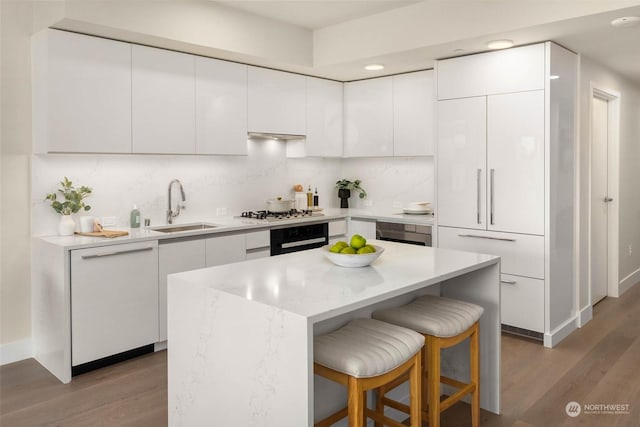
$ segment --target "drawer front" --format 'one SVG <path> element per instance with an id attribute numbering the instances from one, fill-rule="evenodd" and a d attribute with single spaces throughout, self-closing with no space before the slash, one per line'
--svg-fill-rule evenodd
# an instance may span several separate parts
<path id="1" fill-rule="evenodd" d="M 252 232 L 246 233 L 246 250 L 261 248 L 270 247 L 270 230 L 261 230 L 263 231 Z"/>
<path id="2" fill-rule="evenodd" d="M 540 280 L 505 274 L 501 274 L 501 323 L 503 324 L 538 332 L 544 332 L 544 281 Z"/>
<path id="3" fill-rule="evenodd" d="M 492 232 L 445 227 L 438 227 L 439 235 L 438 239 L 440 248 L 452 249 L 496 255 L 501 257 L 501 273 L 513 274 L 535 278 L 544 279 L 544 236 L 537 236 L 497 232 Z"/>
<path id="4" fill-rule="evenodd" d="M 340 220 L 338 221 L 330 221 L 328 225 L 329 237 L 339 236 L 343 236 L 347 234 L 347 225 L 346 220 Z"/>

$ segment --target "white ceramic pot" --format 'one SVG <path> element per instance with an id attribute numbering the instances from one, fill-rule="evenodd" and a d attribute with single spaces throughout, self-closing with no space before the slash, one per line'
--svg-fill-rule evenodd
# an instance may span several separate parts
<path id="1" fill-rule="evenodd" d="M 80 232 L 86 233 L 93 232 L 94 230 L 94 217 L 92 216 L 84 216 L 80 217 Z"/>
<path id="2" fill-rule="evenodd" d="M 266 209 L 271 212 L 281 213 L 282 212 L 287 212 L 293 209 L 294 204 L 294 200 L 276 199 L 271 199 L 266 201 Z"/>
<path id="3" fill-rule="evenodd" d="M 74 234 L 75 228 L 75 223 L 71 215 L 62 215 L 59 222 L 58 227 L 58 234 L 61 236 L 69 236 Z"/>

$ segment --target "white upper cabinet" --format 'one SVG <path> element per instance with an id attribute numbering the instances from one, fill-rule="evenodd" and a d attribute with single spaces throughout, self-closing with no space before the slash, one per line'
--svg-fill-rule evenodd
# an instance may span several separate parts
<path id="1" fill-rule="evenodd" d="M 113 153 L 131 153 L 131 46 L 125 43 L 56 30 L 46 30 L 36 35 L 33 40 L 33 136 L 35 153 L 56 152 Z"/>
<path id="2" fill-rule="evenodd" d="M 544 134 L 545 124 L 544 91 L 526 92 L 489 96 L 487 102 L 487 164 L 489 184 L 489 230 L 544 235 L 544 213 L 545 197 L 544 172 L 545 151 Z"/>
<path id="3" fill-rule="evenodd" d="M 344 157 L 362 157 L 393 156 L 393 81 L 391 76 L 366 80 L 344 83 Z"/>
<path id="4" fill-rule="evenodd" d="M 133 153 L 169 153 L 190 154 L 195 153 L 195 57 L 191 55 L 137 45 L 132 45 L 132 67 Z"/>
<path id="5" fill-rule="evenodd" d="M 196 153 L 201 154 L 247 155 L 247 66 L 235 63 L 200 57 L 195 57 L 196 126 Z"/>
<path id="6" fill-rule="evenodd" d="M 434 110 L 435 106 L 434 89 L 434 70 L 423 71 L 393 76 L 393 122 L 394 136 L 393 141 L 394 145 L 393 154 L 397 156 L 410 156 L 433 155 L 434 145 Z"/>
<path id="7" fill-rule="evenodd" d="M 306 120 L 307 124 L 306 139 L 303 144 L 306 156 L 329 157 L 340 157 L 343 153 L 343 83 L 317 78 L 307 77 L 307 97 Z"/>
<path id="8" fill-rule="evenodd" d="M 306 80 L 305 76 L 291 73 L 249 66 L 248 71 L 248 132 L 296 135 L 304 135 L 306 131 Z"/>
<path id="9" fill-rule="evenodd" d="M 487 220 L 486 199 L 486 97 L 469 98 L 443 101 L 438 101 L 438 163 L 436 184 L 438 191 L 437 211 L 439 225 L 476 229 L 486 229 Z"/>
<path id="10" fill-rule="evenodd" d="M 475 55 L 470 55 L 438 62 L 437 96 L 439 100 L 533 90 L 540 90 L 545 88 L 545 44 L 532 45 Z"/>

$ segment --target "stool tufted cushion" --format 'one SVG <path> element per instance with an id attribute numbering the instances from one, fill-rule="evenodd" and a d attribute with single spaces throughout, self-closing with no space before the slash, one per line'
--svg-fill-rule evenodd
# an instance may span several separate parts
<path id="1" fill-rule="evenodd" d="M 372 314 L 373 318 L 386 322 L 412 329 L 421 333 L 443 338 L 456 336 L 471 327 L 481 316 L 485 309 L 475 304 L 448 298 L 432 296 L 423 296 L 404 306 L 376 311 Z"/>
<path id="2" fill-rule="evenodd" d="M 326 335 L 314 337 L 314 359 L 316 363 L 357 378 L 366 378 L 378 376 L 393 370 L 414 356 L 424 346 L 424 336 L 409 329 L 375 320 L 362 318 L 353 320 L 343 327 Z"/>

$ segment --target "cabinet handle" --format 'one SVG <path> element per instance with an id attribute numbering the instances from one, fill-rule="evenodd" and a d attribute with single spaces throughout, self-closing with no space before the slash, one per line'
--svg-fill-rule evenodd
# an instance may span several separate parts
<path id="1" fill-rule="evenodd" d="M 494 181 L 495 169 L 491 169 L 490 172 L 490 224 L 494 226 Z"/>
<path id="2" fill-rule="evenodd" d="M 608 203 L 613 201 L 613 198 L 607 197 L 605 197 L 604 200 L 605 203 Z"/>
<path id="3" fill-rule="evenodd" d="M 510 285 L 514 285 L 518 283 L 514 280 L 501 280 L 500 282 L 504 284 Z"/>
<path id="4" fill-rule="evenodd" d="M 501 241 L 514 242 L 516 241 L 516 239 L 510 238 L 503 238 L 487 236 L 476 235 L 468 234 L 458 234 L 459 237 L 479 238 L 484 239 L 497 240 Z"/>
<path id="5" fill-rule="evenodd" d="M 481 224 L 480 210 L 481 200 L 481 175 L 482 169 L 477 169 L 477 224 Z"/>
<path id="6" fill-rule="evenodd" d="M 140 252 L 153 250 L 153 247 L 147 247 L 143 248 L 140 248 L 125 250 L 118 251 L 106 253 L 86 255 L 82 255 L 81 258 L 84 259 L 90 259 L 104 257 L 117 255 L 124 254 Z"/>

